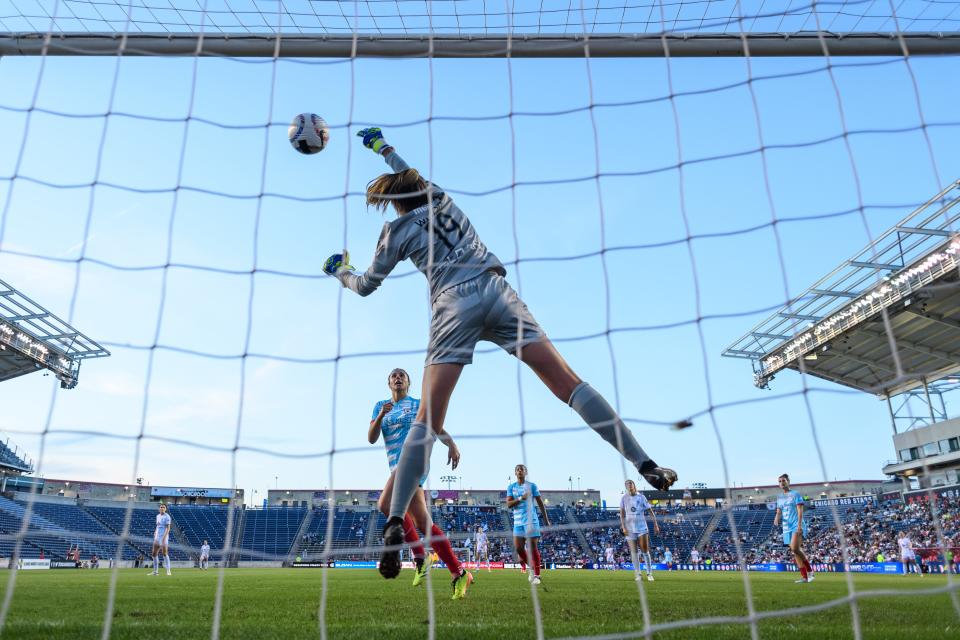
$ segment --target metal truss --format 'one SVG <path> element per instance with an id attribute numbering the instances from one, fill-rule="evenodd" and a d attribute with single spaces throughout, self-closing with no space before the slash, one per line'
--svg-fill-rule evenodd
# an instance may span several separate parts
<path id="1" fill-rule="evenodd" d="M 960 183 L 959 179 L 926 202 L 855 255 L 726 348 L 722 355 L 752 360 L 756 386 L 765 387 L 776 373 L 785 368 L 801 368 L 800 359 L 815 360 L 818 354 L 830 349 L 830 341 L 856 327 L 864 329 L 868 320 L 876 320 L 882 312 L 893 308 L 954 332 L 960 328 L 960 321 L 937 312 L 928 312 L 909 305 L 930 293 L 922 290 L 944 276 L 955 275 L 960 261 L 960 235 L 955 234 L 960 220 Z M 946 344 L 926 344 L 895 335 L 896 347 L 957 364 L 957 351 Z M 892 363 L 874 359 L 866 363 L 862 354 L 838 354 L 879 371 L 889 371 L 895 368 Z M 858 388 L 866 386 L 833 373 L 824 377 Z M 884 331 L 879 327 L 863 331 L 884 338 Z"/>
<path id="2" fill-rule="evenodd" d="M 61 387 L 71 389 L 77 384 L 80 364 L 83 359 L 109 356 L 110 352 L 94 341 L 5 282 L 0 279 L 0 381 L 16 377 L 38 370 L 45 369 L 54 373 L 61 383 Z"/>

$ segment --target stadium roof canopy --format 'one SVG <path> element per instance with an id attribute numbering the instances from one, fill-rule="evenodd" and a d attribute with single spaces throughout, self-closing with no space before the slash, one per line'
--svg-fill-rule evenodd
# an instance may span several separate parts
<path id="1" fill-rule="evenodd" d="M 960 234 L 957 230 L 960 219 L 960 181 L 956 181 L 856 254 L 725 349 L 722 355 L 750 359 L 753 363 L 756 385 L 764 389 L 782 369 L 793 369 L 863 391 L 889 396 L 937 382 L 953 383 L 960 370 Z"/>
<path id="2" fill-rule="evenodd" d="M 60 381 L 63 388 L 72 388 L 77 384 L 81 359 L 110 356 L 110 352 L 0 279 L 0 382 L 45 368 L 54 373 Z"/>

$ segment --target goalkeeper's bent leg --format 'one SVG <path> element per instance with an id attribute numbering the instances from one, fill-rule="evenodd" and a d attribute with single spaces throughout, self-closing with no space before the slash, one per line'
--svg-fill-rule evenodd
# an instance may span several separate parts
<path id="1" fill-rule="evenodd" d="M 398 518 L 402 520 L 417 489 L 421 478 L 427 473 L 429 460 L 433 444 L 436 437 L 427 427 L 425 422 L 413 422 L 409 430 L 396 468 L 389 518 Z"/>

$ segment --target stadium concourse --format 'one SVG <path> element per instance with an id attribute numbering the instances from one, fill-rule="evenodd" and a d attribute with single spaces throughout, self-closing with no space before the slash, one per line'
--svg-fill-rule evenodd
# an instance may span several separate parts
<path id="1" fill-rule="evenodd" d="M 378 491 L 313 491 L 314 502 L 284 499 L 301 492 L 276 490 L 260 509 L 244 505 L 242 492 L 235 490 L 111 485 L 102 483 L 5 477 L 0 503 L 0 554 L 5 568 L 25 559 L 48 559 L 56 565 L 89 565 L 94 556 L 104 565 L 134 566 L 149 555 L 158 503 L 165 502 L 173 519 L 170 559 L 179 567 L 194 566 L 204 539 L 212 545 L 211 561 L 229 566 L 329 566 L 338 562 L 369 562 L 377 558 L 384 516 L 374 509 Z M 837 521 L 846 539 L 849 563 L 878 563 L 897 559 L 897 533 L 905 530 L 931 570 L 940 571 L 960 552 L 960 488 L 940 488 L 933 494 L 945 545 L 938 544 L 927 491 L 898 493 L 876 480 L 810 485 L 804 491 L 822 490 L 808 498 L 810 534 L 806 543 L 814 563 L 834 569 L 844 562 Z M 665 494 L 649 491 L 661 531 L 650 535 L 654 561 L 662 564 L 669 549 L 674 564 L 687 569 L 694 548 L 703 560 L 701 568 L 735 569 L 740 557 L 745 565 L 789 565 L 789 555 L 774 524 L 774 486 L 731 490 L 729 507 L 714 496 L 725 494 L 723 489 L 682 490 Z M 549 497 L 548 511 L 552 524 L 541 541 L 544 566 L 561 568 L 630 568 L 629 552 L 620 528 L 618 509 L 608 507 L 596 490 L 542 492 Z M 454 501 L 454 491 L 433 491 L 433 515 L 463 558 L 473 559 L 474 534 L 478 526 L 487 532 L 493 567 L 513 564 L 511 519 L 498 491 L 463 492 L 464 501 Z M 607 547 L 614 549 L 616 567 L 605 561 Z M 129 516 L 129 536 L 120 535 Z M 844 493 L 854 487 L 864 493 Z"/>

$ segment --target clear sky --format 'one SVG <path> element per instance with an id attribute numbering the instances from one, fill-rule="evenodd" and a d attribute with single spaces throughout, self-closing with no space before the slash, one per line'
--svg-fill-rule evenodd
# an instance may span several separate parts
<path id="1" fill-rule="evenodd" d="M 347 245 L 358 268 L 368 266 L 384 218 L 362 206 L 365 183 L 388 168 L 352 135 L 360 127 L 378 123 L 404 158 L 451 193 L 490 247 L 508 266 L 508 277 L 578 374 L 607 396 L 659 463 L 677 468 L 681 485 L 770 484 L 785 471 L 798 483 L 824 479 L 813 436 L 819 437 L 827 479 L 880 478 L 882 464 L 894 456 L 885 403 L 810 377 L 806 397 L 799 373 L 782 372 L 767 392 L 754 388 L 749 363 L 720 357 L 724 347 L 960 175 L 960 124 L 955 103 L 959 58 L 865 59 L 799 59 L 637 60 L 232 60 L 0 58 L 0 277 L 112 350 L 112 357 L 84 363 L 77 389 L 58 391 L 53 377 L 33 374 L 0 384 L 0 427 L 35 459 L 43 476 L 127 483 L 138 475 L 157 485 L 269 488 L 381 487 L 388 471 L 382 445 L 366 444 L 367 421 L 393 367 L 407 368 L 419 389 L 429 316 L 424 279 L 405 263 L 370 298 L 357 297 L 320 271 L 324 258 Z M 619 493 L 625 471 L 617 455 L 517 362 L 490 345 L 483 345 L 454 395 L 446 424 L 464 452 L 454 488 L 504 488 L 515 464 L 524 459 L 541 488 L 597 488 L 610 500 Z M 331 146 L 318 156 L 299 156 L 285 140 L 288 121 L 302 111 L 315 111 L 332 124 Z M 678 433 L 663 425 L 696 413 L 695 427 Z M 438 446 L 429 482 L 438 488 L 445 471 Z"/>

